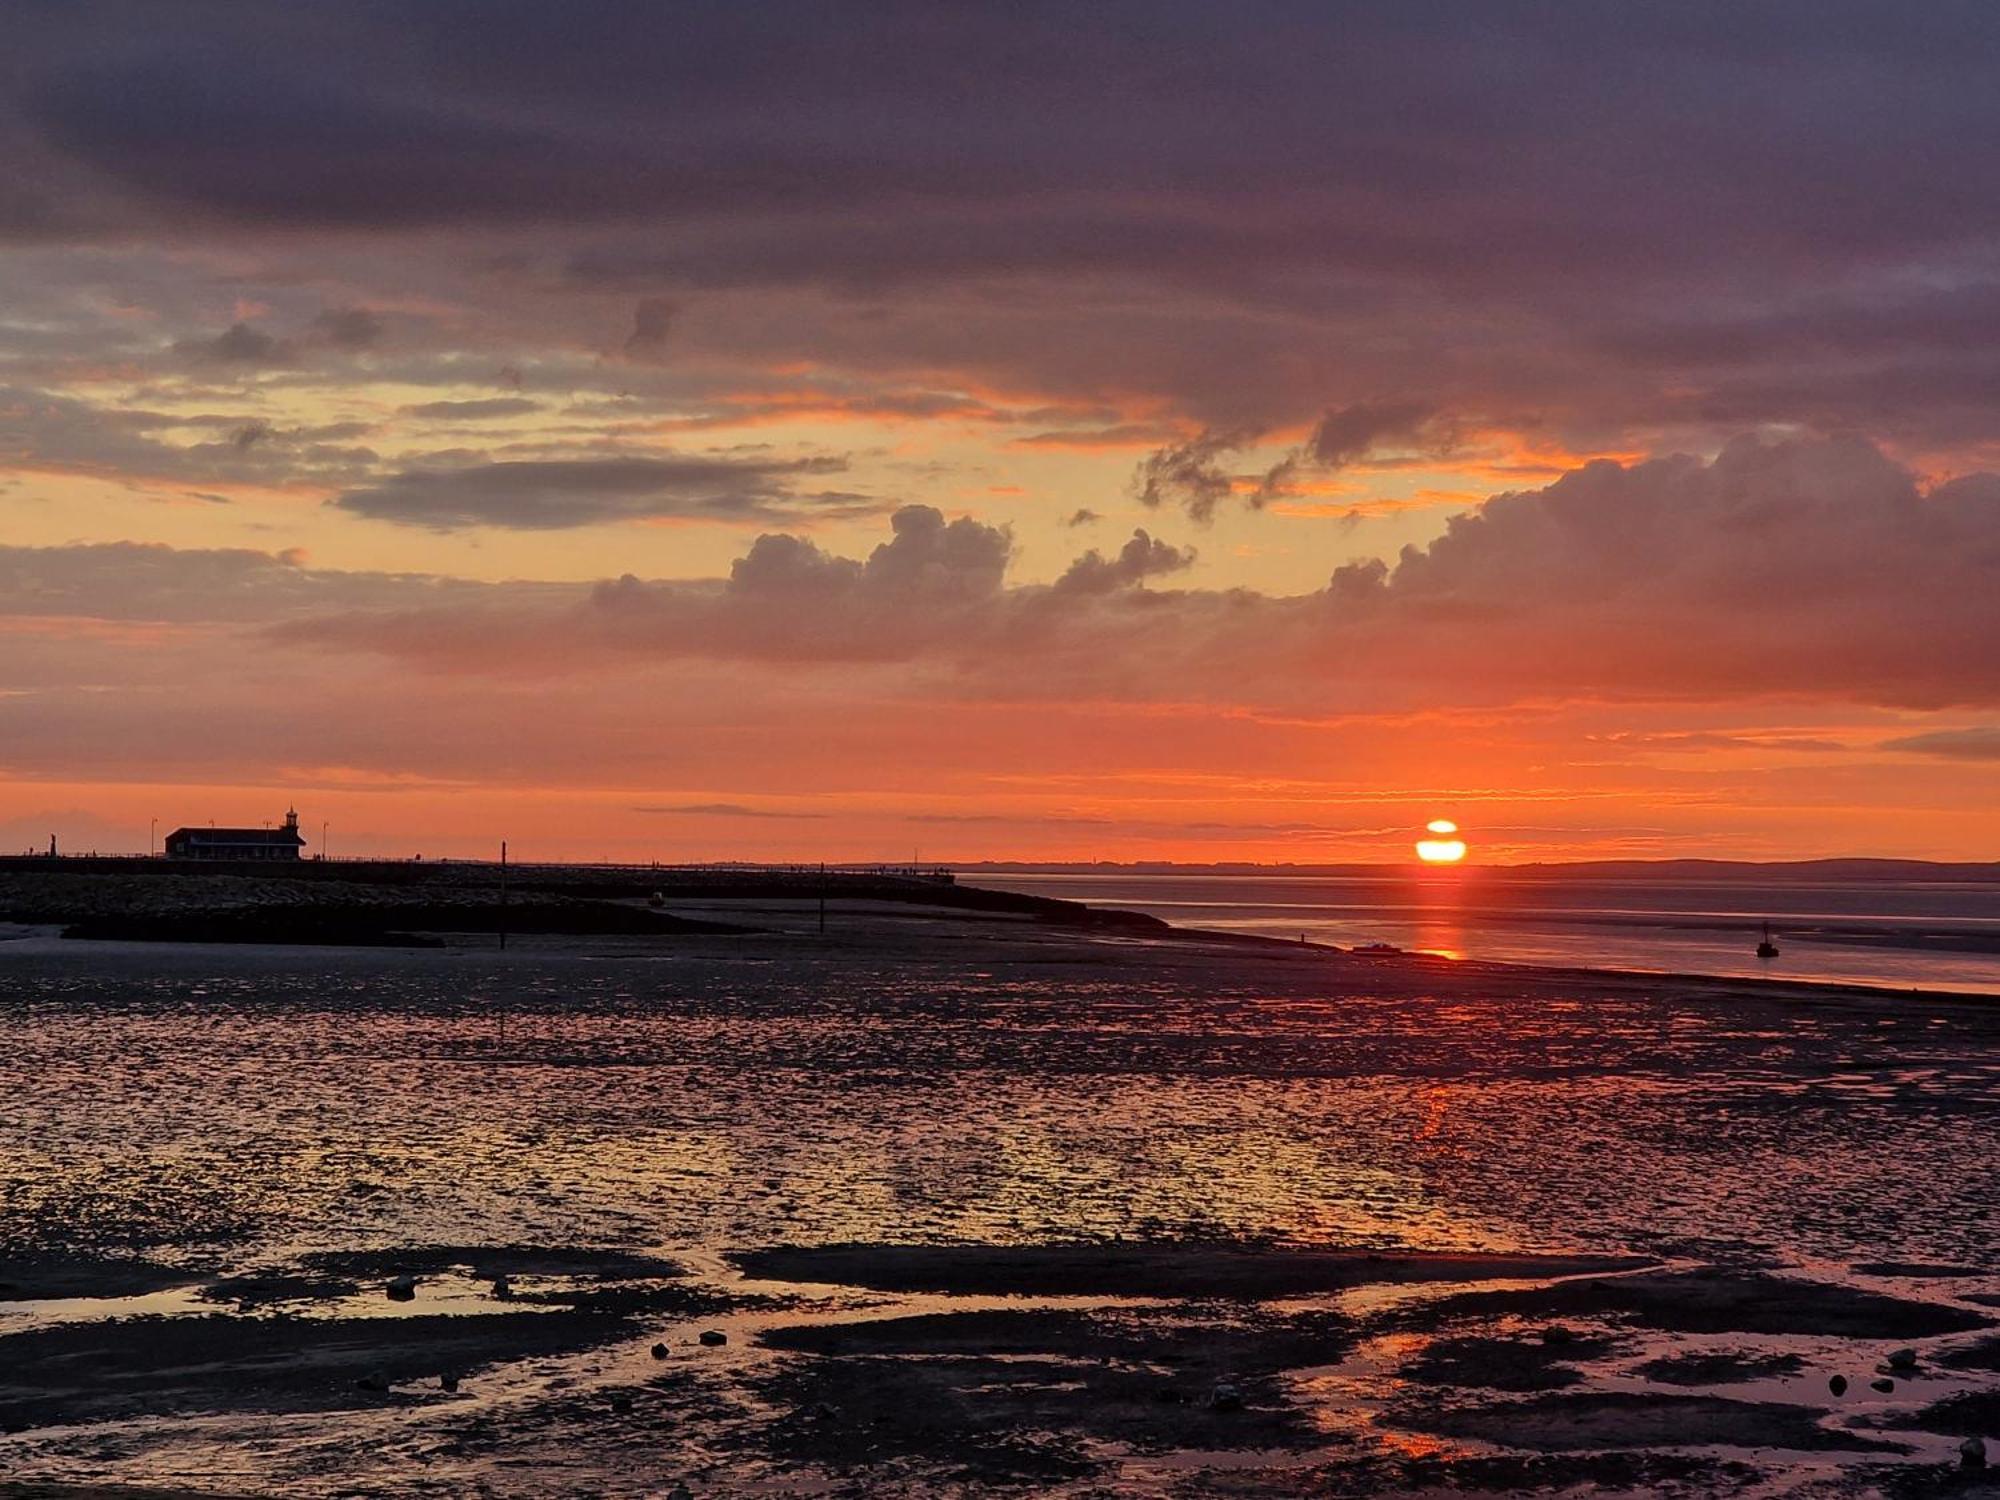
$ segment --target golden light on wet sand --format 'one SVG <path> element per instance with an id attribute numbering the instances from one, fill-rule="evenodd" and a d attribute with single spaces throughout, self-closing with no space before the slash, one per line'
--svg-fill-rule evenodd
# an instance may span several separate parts
<path id="1" fill-rule="evenodd" d="M 1456 836 L 1459 828 L 1453 821 L 1438 818 L 1427 824 L 1427 831 L 1436 837 L 1420 840 L 1415 847 L 1420 860 L 1432 864 L 1449 864 L 1461 861 L 1467 853 L 1467 844 Z"/>

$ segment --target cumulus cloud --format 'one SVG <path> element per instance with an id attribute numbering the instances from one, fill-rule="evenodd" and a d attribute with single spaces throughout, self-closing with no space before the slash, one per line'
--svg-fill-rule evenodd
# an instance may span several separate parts
<path id="1" fill-rule="evenodd" d="M 1012 548 L 1008 531 L 964 517 L 949 521 L 934 507 L 915 505 L 898 508 L 891 517 L 891 539 L 877 546 L 864 562 L 829 555 L 809 540 L 789 535 L 762 535 L 747 554 L 733 564 L 727 587 L 730 594 L 746 597 L 815 599 L 852 590 L 880 599 L 916 601 L 957 600 L 988 597 L 999 591 Z"/>
<path id="2" fill-rule="evenodd" d="M 761 536 L 722 583 L 652 584 L 629 578 L 597 588 L 587 605 L 510 627 L 434 613 L 423 619 L 360 616 L 301 623 L 287 637 L 466 664 L 511 660 L 509 640 L 532 636 L 546 662 L 619 655 L 939 663 L 970 691 L 1198 696 L 1224 702 L 1351 710 L 1441 702 L 1501 704 L 1547 700 L 1804 699 L 1929 708 L 2000 701 L 2000 480 L 1978 475 L 1922 491 L 1911 473 L 1858 440 L 1741 441 L 1709 460 L 1681 456 L 1634 465 L 1592 464 L 1543 489 L 1505 494 L 1456 519 L 1433 545 L 1339 568 L 1322 591 L 1278 598 L 1243 590 L 1152 593 L 1128 585 L 1184 565 L 1186 554 L 1141 533 L 1114 559 L 1086 560 L 1055 585 L 1007 584 L 1010 541 L 1002 530 L 919 506 L 896 512 L 892 537 L 864 560 L 839 557 L 798 536 Z"/>
<path id="3" fill-rule="evenodd" d="M 1678 456 L 1625 467 L 1595 462 L 1542 490 L 1504 495 L 1450 522 L 1446 534 L 1426 548 L 1406 548 L 1394 569 L 1341 577 L 1346 605 L 1358 615 L 1395 623 L 1398 635 L 1377 641 L 1390 658 L 1419 669 L 1425 650 L 1449 662 L 1454 635 L 1464 656 L 1553 693 L 1819 695 L 1928 706 L 1991 699 L 2000 681 L 1990 643 L 2000 635 L 2000 484 L 1989 475 L 1959 479 L 1923 493 L 1911 473 L 1859 439 L 1768 442 L 1743 438 L 1710 461 Z"/>
<path id="4" fill-rule="evenodd" d="M 1004 528 L 984 524 L 965 516 L 947 522 L 935 507 L 918 505 L 899 508 L 891 518 L 892 539 L 874 548 L 862 570 L 862 585 L 907 600 L 994 595 L 1000 590 L 1012 549 L 1011 534 Z"/>
<path id="5" fill-rule="evenodd" d="M 672 518 L 736 521 L 793 517 L 812 509 L 816 501 L 795 489 L 797 479 L 839 471 L 845 464 L 836 458 L 760 461 L 683 456 L 515 461 L 406 469 L 370 485 L 349 489 L 329 503 L 342 510 L 368 518 L 440 530 L 487 526 L 527 530 L 550 530 L 626 520 Z M 829 507 L 847 512 L 866 507 L 851 496 L 834 496 Z"/>
<path id="6" fill-rule="evenodd" d="M 1077 558 L 1053 586 L 1057 592 L 1100 594 L 1142 585 L 1148 578 L 1174 573 L 1191 567 L 1197 557 L 1193 548 L 1179 548 L 1155 538 L 1139 527 L 1117 554 L 1107 560 L 1095 547 Z"/>

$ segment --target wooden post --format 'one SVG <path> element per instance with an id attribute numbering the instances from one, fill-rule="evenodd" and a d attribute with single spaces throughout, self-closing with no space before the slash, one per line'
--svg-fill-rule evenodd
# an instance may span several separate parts
<path id="1" fill-rule="evenodd" d="M 499 948 L 504 951 L 507 945 L 507 844 L 504 839 L 501 844 L 500 855 L 499 941 Z"/>

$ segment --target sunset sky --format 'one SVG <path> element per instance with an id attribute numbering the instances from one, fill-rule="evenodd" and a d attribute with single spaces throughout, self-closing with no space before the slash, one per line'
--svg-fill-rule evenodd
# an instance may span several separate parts
<path id="1" fill-rule="evenodd" d="M 0 1 L 0 845 L 144 850 L 150 823 L 263 822 L 296 803 L 313 851 L 330 823 L 332 852 L 582 858 L 1406 860 L 1427 819 L 1455 819 L 1478 860 L 1859 854 L 1988 859 L 2000 838 L 2000 12 L 1988 4 L 1005 4 L 178 4 Z"/>

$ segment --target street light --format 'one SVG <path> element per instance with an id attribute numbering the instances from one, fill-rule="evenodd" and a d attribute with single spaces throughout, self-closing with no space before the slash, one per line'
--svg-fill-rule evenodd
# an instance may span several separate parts
<path id="1" fill-rule="evenodd" d="M 149 839 L 148 856 L 153 857 L 156 847 L 157 816 L 149 819 Z"/>
<path id="2" fill-rule="evenodd" d="M 327 821 L 323 820 L 322 825 L 322 836 L 320 858 L 325 861 L 328 857 L 327 832 L 329 825 Z"/>

